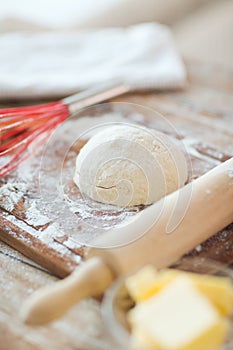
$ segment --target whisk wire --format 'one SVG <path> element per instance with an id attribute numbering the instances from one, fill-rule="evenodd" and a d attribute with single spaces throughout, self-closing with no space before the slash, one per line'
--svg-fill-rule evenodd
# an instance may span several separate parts
<path id="1" fill-rule="evenodd" d="M 117 81 L 113 81 L 93 88 L 89 90 L 77 93 L 57 102 L 31 106 L 0 109 L 0 158 L 5 158 L 5 163 L 0 168 L 0 177 L 4 175 L 8 174 L 27 158 L 34 150 L 53 130 L 73 113 L 79 110 L 104 101 L 128 92 L 131 90 L 130 86 Z"/>
<path id="2" fill-rule="evenodd" d="M 23 161 L 29 157 L 32 152 L 29 150 L 29 146 L 36 140 L 35 145 L 39 142 L 38 138 L 41 134 L 44 140 L 53 130 L 57 126 L 65 120 L 69 115 L 68 107 L 61 102 L 58 102 L 49 104 L 30 107 L 16 108 L 0 110 L 0 157 L 8 156 L 6 161 L 0 168 L 0 177 L 7 174 L 18 166 Z"/>
<path id="3" fill-rule="evenodd" d="M 24 117 L 28 115 L 30 116 L 33 114 L 38 114 L 47 112 L 56 111 L 56 110 L 60 111 L 62 106 L 67 108 L 67 106 L 61 102 L 59 101 L 60 102 L 56 102 L 38 105 L 12 108 L 1 109 L 0 112 L 0 118 L 12 117 L 19 116 L 24 116 Z"/>

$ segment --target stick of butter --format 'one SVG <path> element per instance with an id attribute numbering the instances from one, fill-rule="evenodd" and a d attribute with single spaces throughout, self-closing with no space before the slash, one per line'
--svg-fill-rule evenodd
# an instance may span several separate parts
<path id="1" fill-rule="evenodd" d="M 189 276 L 200 291 L 208 297 L 213 304 L 219 311 L 222 315 L 227 316 L 231 314 L 233 309 L 233 288 L 231 280 L 226 277 L 220 277 L 208 275 L 201 275 L 193 273 L 184 272 L 173 269 L 167 269 L 157 272 L 152 265 L 148 265 L 140 270 L 135 274 L 126 279 L 126 286 L 131 297 L 137 302 L 142 302 L 158 292 L 178 276 L 183 275 Z"/>
<path id="2" fill-rule="evenodd" d="M 212 350 L 217 348 L 224 342 L 228 329 L 228 324 L 226 320 L 220 316 L 218 312 L 206 296 L 201 293 L 196 287 L 192 280 L 184 275 L 181 275 L 175 278 L 156 294 L 145 301 L 140 303 L 130 311 L 128 315 L 132 328 L 133 337 L 143 340 L 145 344 L 145 349 L 172 350 Z"/>

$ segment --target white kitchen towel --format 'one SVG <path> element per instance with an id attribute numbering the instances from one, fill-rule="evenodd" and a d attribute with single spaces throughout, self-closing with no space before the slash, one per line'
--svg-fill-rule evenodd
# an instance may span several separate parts
<path id="1" fill-rule="evenodd" d="M 184 65 L 174 45 L 170 30 L 165 26 L 153 23 L 147 23 L 125 28 L 112 28 L 82 31 L 15 32 L 1 33 L 0 38 L 0 99 L 14 98 L 55 97 L 68 95 L 80 90 L 95 86 L 101 83 L 117 79 L 130 84 L 138 89 L 146 89 L 153 88 L 157 89 L 178 88 L 185 84 L 186 74 Z"/>

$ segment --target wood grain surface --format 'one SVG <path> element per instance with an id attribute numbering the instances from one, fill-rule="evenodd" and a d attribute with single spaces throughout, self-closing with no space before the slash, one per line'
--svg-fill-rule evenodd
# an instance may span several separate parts
<path id="1" fill-rule="evenodd" d="M 233 104 L 231 92 L 232 86 L 230 77 L 222 73 L 216 80 L 214 72 L 210 68 L 199 65 L 191 65 L 189 72 L 189 82 L 187 88 L 183 91 L 161 93 L 157 92 L 130 94 L 117 98 L 114 102 L 124 102 L 100 106 L 100 110 L 91 109 L 83 112 L 78 117 L 92 116 L 94 121 L 97 114 L 104 113 L 120 113 L 128 120 L 157 129 L 173 137 L 178 139 L 186 145 L 191 161 L 189 182 L 200 176 L 221 162 L 231 157 L 233 153 L 233 126 L 232 118 Z M 43 222 L 45 214 L 41 210 L 41 193 L 44 189 L 37 185 L 41 164 L 38 160 L 42 158 L 40 153 L 28 162 L 27 168 L 24 164 L 18 171 L 2 180 L 1 185 L 7 187 L 7 192 L 2 192 L 0 199 L 0 227 L 2 240 L 56 275 L 62 277 L 70 273 L 81 260 L 85 247 L 78 241 L 87 230 L 86 221 L 91 220 L 92 228 L 89 232 L 90 236 L 96 230 L 95 223 L 101 232 L 101 224 L 105 224 L 105 218 L 111 223 L 110 227 L 122 220 L 122 212 L 115 210 L 110 213 L 103 208 L 95 208 L 89 213 L 92 218 L 83 218 L 79 212 L 74 213 L 77 226 L 73 225 L 69 232 L 60 222 L 59 235 L 53 230 L 49 230 L 53 223 L 50 216 Z M 49 145 L 50 149 L 46 155 L 45 183 L 49 179 L 58 178 L 60 174 L 59 163 L 64 160 L 65 171 L 73 171 L 75 159 L 80 149 L 86 141 L 80 139 L 70 147 L 68 154 L 64 157 L 62 150 L 66 145 L 67 139 L 62 140 L 62 135 L 59 140 L 60 144 L 55 150 L 53 143 Z M 229 264 L 233 262 L 232 245 L 232 226 L 230 226 L 190 254 L 214 258 Z M 8 192 L 12 196 L 21 194 L 13 204 L 7 202 Z M 68 184 L 76 196 L 81 200 L 71 180 Z M 46 196 L 57 189 L 45 188 Z M 164 120 L 158 117 L 155 111 L 163 114 Z M 28 173 L 34 171 L 32 178 L 28 180 Z M 32 212 L 29 211 L 36 206 L 36 211 Z M 37 220 L 42 214 L 42 222 Z M 48 244 L 49 238 L 54 242 Z M 28 188 L 19 187 L 23 184 Z M 72 123 L 66 131 L 72 128 Z M 52 196 L 50 202 L 56 198 Z M 54 163 L 58 164 L 54 169 Z"/>
<path id="2" fill-rule="evenodd" d="M 40 192 L 38 192 L 38 173 L 33 174 L 30 178 L 26 176 L 32 166 L 39 167 L 36 157 L 28 166 L 23 166 L 21 170 L 2 180 L 1 186 L 5 185 L 6 190 L 0 198 L 0 231 L 1 235 L 0 254 L 0 350 L 54 349 L 69 350 L 73 349 L 82 350 L 106 350 L 114 347 L 113 341 L 107 332 L 101 316 L 100 305 L 96 300 L 87 300 L 76 306 L 60 320 L 46 327 L 34 328 L 23 325 L 18 316 L 18 311 L 23 301 L 35 290 L 44 285 L 52 283 L 57 279 L 54 275 L 63 277 L 71 272 L 80 262 L 85 248 L 74 239 L 86 226 L 81 222 L 74 233 L 72 228 L 69 235 L 61 230 L 58 235 L 54 230 L 48 230 L 53 223 L 50 217 L 46 221 L 37 207 L 34 213 L 39 214 L 36 218 L 26 214 L 40 202 Z M 233 155 L 233 81 L 232 76 L 228 71 L 224 71 L 198 63 L 188 64 L 189 79 L 186 90 L 180 91 L 168 91 L 164 93 L 156 92 L 132 94 L 113 100 L 117 102 L 131 103 L 148 107 L 148 112 L 143 115 L 129 113 L 127 108 L 128 117 L 141 124 L 156 128 L 176 138 L 191 141 L 193 146 L 189 148 L 192 165 L 190 180 L 201 175 L 221 162 Z M 231 225 L 192 251 L 189 255 L 201 257 L 210 257 L 228 265 L 233 264 L 233 225 Z M 173 125 L 172 132 L 168 125 L 153 117 L 152 109 L 161 113 Z M 100 223 L 98 229 L 106 223 L 102 220 L 102 211 L 94 208 L 89 213 Z M 84 141 L 74 144 L 71 156 L 75 158 Z M 118 221 L 119 213 L 110 213 L 110 222 Z M 17 195 L 10 201 L 5 197 L 9 192 Z M 22 183 L 31 185 L 23 191 Z M 116 108 L 116 106 L 106 106 L 107 110 Z M 51 167 L 49 170 L 53 176 L 55 170 Z M 17 252 L 3 242 L 18 250 Z M 90 216 L 86 220 L 90 223 Z M 67 167 L 69 163 L 67 158 Z"/>

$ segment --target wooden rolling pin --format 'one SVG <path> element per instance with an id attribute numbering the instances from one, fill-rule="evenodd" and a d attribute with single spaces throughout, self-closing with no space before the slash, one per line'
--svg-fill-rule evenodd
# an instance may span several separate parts
<path id="1" fill-rule="evenodd" d="M 233 221 L 233 157 L 196 180 L 164 198 L 143 211 L 129 224 L 120 228 L 116 228 L 94 243 L 98 246 L 107 247 L 124 243 L 123 247 L 107 248 L 89 248 L 87 255 L 88 260 L 79 267 L 67 278 L 34 293 L 22 307 L 21 316 L 26 323 L 33 325 L 41 325 L 60 317 L 73 305 L 84 298 L 101 294 L 118 275 L 127 275 L 134 270 L 148 263 L 152 263 L 159 268 L 168 266 L 198 245 L 222 229 Z M 139 238 L 139 233 L 145 233 Z M 132 243 L 125 244 L 133 239 Z"/>

